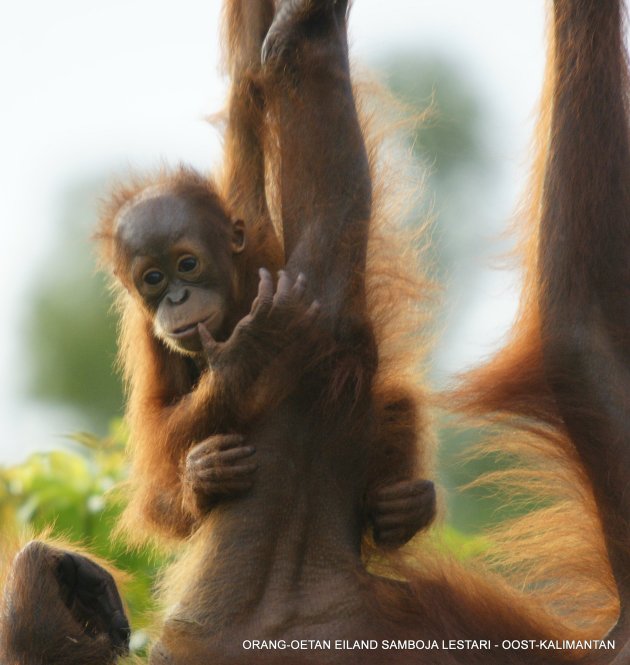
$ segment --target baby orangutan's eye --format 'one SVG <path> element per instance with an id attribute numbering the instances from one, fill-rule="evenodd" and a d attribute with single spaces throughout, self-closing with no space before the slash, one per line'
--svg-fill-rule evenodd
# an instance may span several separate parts
<path id="1" fill-rule="evenodd" d="M 193 256 L 184 256 L 179 262 L 177 268 L 179 272 L 185 273 L 193 271 L 197 267 L 198 263 L 197 259 Z"/>
<path id="2" fill-rule="evenodd" d="M 157 270 L 148 270 L 143 276 L 143 281 L 147 284 L 151 286 L 155 286 L 161 283 L 164 279 L 164 275 L 161 271 Z"/>

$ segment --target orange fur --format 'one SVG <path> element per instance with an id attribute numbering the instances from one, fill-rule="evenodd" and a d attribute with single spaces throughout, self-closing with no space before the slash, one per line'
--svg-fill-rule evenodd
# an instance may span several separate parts
<path id="1" fill-rule="evenodd" d="M 608 290 L 627 289 L 627 277 L 601 252 L 615 243 L 627 253 L 626 224 L 630 201 L 622 188 L 616 190 L 604 180 L 630 176 L 627 142 L 627 71 L 621 38 L 622 4 L 556 0 L 550 35 L 545 86 L 535 144 L 536 154 L 528 197 L 522 213 L 524 234 L 520 244 L 524 281 L 519 312 L 507 344 L 488 363 L 466 376 L 450 400 L 456 410 L 482 419 L 495 430 L 479 452 L 510 459 L 510 470 L 493 472 L 475 482 L 498 489 L 509 503 L 517 500 L 534 510 L 490 533 L 492 563 L 510 576 L 514 584 L 545 607 L 558 633 L 600 637 L 616 625 L 611 635 L 617 638 L 619 649 L 627 639 L 625 563 L 611 569 L 610 562 L 628 561 L 628 513 L 620 486 L 628 455 L 614 440 L 624 436 L 615 417 L 608 421 L 600 400 L 603 383 L 593 384 L 581 367 L 597 356 L 601 324 L 589 309 L 601 295 L 598 284 L 604 278 Z M 597 380 L 613 384 L 606 400 L 627 406 L 628 382 L 617 378 L 623 364 L 621 353 L 614 368 L 600 355 L 599 367 L 610 374 Z M 612 343 L 627 319 L 623 305 L 607 312 L 603 327 Z M 607 662 L 604 656 L 585 656 L 589 662 Z M 582 326 L 581 317 L 593 318 Z"/>
<path id="2" fill-rule="evenodd" d="M 216 510 L 195 526 L 183 507 L 178 486 L 179 463 L 190 443 L 208 434 L 208 421 L 201 412 L 216 396 L 211 375 L 192 384 L 183 362 L 157 343 L 139 306 L 126 305 L 122 350 L 131 384 L 130 415 L 134 445 L 133 499 L 128 513 L 134 524 L 150 522 L 176 537 L 191 534 L 188 545 L 165 580 L 164 595 L 172 609 L 151 660 L 152 664 L 226 662 L 293 663 L 293 652 L 243 653 L 237 640 L 255 637 L 318 638 L 546 640 L 616 638 L 615 653 L 577 650 L 432 651 L 425 661 L 438 664 L 551 664 L 578 660 L 593 665 L 627 663 L 630 539 L 626 486 L 630 471 L 628 441 L 628 232 L 630 153 L 627 146 L 626 65 L 622 44 L 620 3 L 615 0 L 556 0 L 546 87 L 522 248 L 526 277 L 519 316 L 507 346 L 449 396 L 450 406 L 483 421 L 494 432 L 480 452 L 508 457 L 512 467 L 480 480 L 536 511 L 490 534 L 489 561 L 460 564 L 429 540 L 385 559 L 366 538 L 361 561 L 357 549 L 358 499 L 373 475 L 422 468 L 415 454 L 418 436 L 425 446 L 427 428 L 423 394 L 412 387 L 417 338 L 405 334 L 411 322 L 422 321 L 425 282 L 409 275 L 392 243 L 402 236 L 387 225 L 392 216 L 378 141 L 371 140 L 369 113 L 362 113 L 362 137 L 357 136 L 345 64 L 343 22 L 339 16 L 326 25 L 322 50 L 321 33 L 297 46 L 299 56 L 264 77 L 257 68 L 260 41 L 272 14 L 271 2 L 256 6 L 237 0 L 226 3 L 227 67 L 233 79 L 226 143 L 228 158 L 217 190 L 229 213 L 252 220 L 263 238 L 274 238 L 273 227 L 283 230 L 282 241 L 270 241 L 272 261 L 281 261 L 282 244 L 290 269 L 309 267 L 331 302 L 334 315 L 324 322 L 337 344 L 319 354 L 294 402 L 278 400 L 274 414 L 251 429 L 266 454 L 261 489 L 267 501 L 262 507 L 252 498 Z M 311 228 L 335 231 L 340 218 L 356 225 L 333 248 L 342 255 L 365 242 L 365 256 L 350 266 L 334 258 L 324 271 L 319 246 L 329 235 L 314 235 L 305 251 L 301 244 Z M 383 652 L 308 653 L 303 662 L 384 663 Z M 388 663 L 419 662 L 416 651 L 386 653 Z M 330 139 L 334 121 L 345 129 L 341 147 Z M 117 199 L 115 211 L 140 192 L 134 188 Z M 344 276 L 339 287 L 329 281 L 335 269 Z M 340 547 L 353 524 L 352 546 Z M 348 105 L 339 117 L 332 102 Z M 369 173 L 361 156 L 365 138 Z M 599 108 L 603 98 L 608 103 L 609 117 Z M 319 125 L 316 113 L 328 113 Z"/>

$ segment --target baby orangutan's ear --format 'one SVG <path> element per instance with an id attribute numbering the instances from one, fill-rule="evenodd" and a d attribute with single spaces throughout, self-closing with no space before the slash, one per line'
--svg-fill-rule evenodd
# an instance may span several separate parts
<path id="1" fill-rule="evenodd" d="M 246 245 L 246 234 L 244 220 L 238 219 L 232 222 L 232 233 L 231 244 L 232 252 L 235 254 L 241 253 L 244 249 Z"/>

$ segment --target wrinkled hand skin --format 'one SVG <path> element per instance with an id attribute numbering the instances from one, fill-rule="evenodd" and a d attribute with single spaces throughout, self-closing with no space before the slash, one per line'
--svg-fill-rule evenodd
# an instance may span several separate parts
<path id="1" fill-rule="evenodd" d="M 377 545 L 387 549 L 399 547 L 409 541 L 416 533 L 430 525 L 436 515 L 436 494 L 434 484 L 429 480 L 406 480 L 379 487 L 372 492 L 368 499 L 369 517 L 373 525 L 374 540 Z"/>
<path id="2" fill-rule="evenodd" d="M 306 294 L 306 277 L 301 273 L 294 281 L 286 271 L 279 271 L 279 277 L 275 293 L 272 276 L 266 269 L 259 269 L 260 280 L 257 295 L 252 304 L 250 312 L 235 327 L 229 339 L 225 343 L 217 342 L 203 325 L 199 324 L 198 328 L 209 366 L 216 366 L 229 363 L 257 349 L 264 349 L 266 357 L 271 359 L 299 337 L 299 333 L 310 329 L 317 320 L 321 309 L 317 300 L 309 301 Z"/>
<path id="3" fill-rule="evenodd" d="M 186 458 L 184 472 L 184 486 L 186 494 L 192 497 L 193 504 L 200 513 L 206 513 L 217 500 L 236 497 L 250 490 L 253 485 L 257 464 L 253 458 L 255 451 L 254 446 L 244 445 L 244 436 L 232 434 L 211 436 L 192 448 Z"/>

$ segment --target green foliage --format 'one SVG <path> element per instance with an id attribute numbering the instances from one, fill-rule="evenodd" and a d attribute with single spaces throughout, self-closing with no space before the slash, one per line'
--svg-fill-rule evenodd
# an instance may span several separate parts
<path id="1" fill-rule="evenodd" d="M 152 552 L 128 549 L 123 542 L 113 538 L 112 534 L 122 507 L 122 500 L 117 488 L 126 476 L 124 445 L 125 432 L 121 422 L 117 421 L 111 427 L 111 434 L 102 440 L 83 433 L 74 437 L 74 449 L 35 454 L 22 464 L 0 470 L 0 516 L 5 529 L 12 525 L 38 533 L 52 526 L 52 535 L 62 537 L 85 546 L 92 552 L 109 560 L 118 568 L 131 574 L 131 579 L 124 592 L 134 629 L 138 630 L 146 625 L 154 608 L 152 589 L 158 569 L 165 562 Z"/>
<path id="2" fill-rule="evenodd" d="M 440 548 L 444 551 L 452 554 L 461 561 L 471 560 L 482 556 L 489 546 L 489 541 L 482 536 L 475 536 L 464 533 L 451 525 L 448 524 L 436 530 L 433 537 Z"/>
<path id="3" fill-rule="evenodd" d="M 120 380 L 112 370 L 116 352 L 116 323 L 111 311 L 111 299 L 102 274 L 95 274 L 94 248 L 90 238 L 96 227 L 96 201 L 103 188 L 101 183 L 86 182 L 72 190 L 64 198 L 60 215 L 58 244 L 40 270 L 34 289 L 33 305 L 28 326 L 27 343 L 31 360 L 29 371 L 29 392 L 39 399 L 76 406 L 86 415 L 96 430 L 105 430 L 109 419 L 122 411 L 122 396 Z"/>

